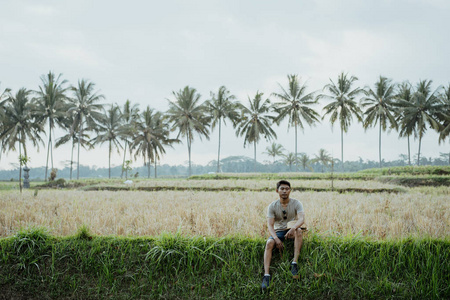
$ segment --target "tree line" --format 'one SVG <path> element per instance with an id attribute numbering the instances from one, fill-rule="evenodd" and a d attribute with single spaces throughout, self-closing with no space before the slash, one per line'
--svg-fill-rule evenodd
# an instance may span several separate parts
<path id="1" fill-rule="evenodd" d="M 216 93 L 212 91 L 208 100 L 202 101 L 201 96 L 195 88 L 188 86 L 172 93 L 172 98 L 168 100 L 168 110 L 164 112 L 157 111 L 148 106 L 143 110 L 128 100 L 122 105 L 101 103 L 106 98 L 96 90 L 95 83 L 85 79 L 80 79 L 76 85 L 71 85 L 59 75 L 50 72 L 40 77 L 41 83 L 38 90 L 20 89 L 14 93 L 6 87 L 0 94 L 0 154 L 18 150 L 20 169 L 27 164 L 28 159 L 26 146 L 28 141 L 38 149 L 40 145 L 46 145 L 45 179 L 50 165 L 53 169 L 53 142 L 56 148 L 66 143 L 71 143 L 70 180 L 72 176 L 75 147 L 77 152 L 77 180 L 79 176 L 81 147 L 88 150 L 107 142 L 109 155 L 109 177 L 111 170 L 111 151 L 123 151 L 122 171 L 126 169 L 127 155 L 131 158 L 143 157 L 150 177 L 150 164 L 154 164 L 155 178 L 157 173 L 157 163 L 165 153 L 165 149 L 177 143 L 186 143 L 189 163 L 188 175 L 192 174 L 191 147 L 195 137 L 209 139 L 211 132 L 217 128 L 219 139 L 216 171 L 221 172 L 220 148 L 222 124 L 231 123 L 238 137 L 243 137 L 244 146 L 254 145 L 254 164 L 256 168 L 256 150 L 258 142 L 262 139 L 269 141 L 277 139 L 273 124 L 279 126 L 283 120 L 288 119 L 288 127 L 295 128 L 295 151 L 287 154 L 297 170 L 306 158 L 298 153 L 298 131 L 328 118 L 333 127 L 338 122 L 341 132 L 341 165 L 344 161 L 344 145 L 343 136 L 355 119 L 365 128 L 379 126 L 379 167 L 382 167 L 381 142 L 381 133 L 389 128 L 397 130 L 400 136 L 408 139 L 408 164 L 412 164 L 409 143 L 410 136 L 420 140 L 416 165 L 420 165 L 421 141 L 427 130 L 432 129 L 439 133 L 439 142 L 446 140 L 450 134 L 450 85 L 432 90 L 432 80 L 422 80 L 414 85 L 406 81 L 398 84 L 386 77 L 380 76 L 373 88 L 357 86 L 358 78 L 342 72 L 335 81 L 331 79 L 321 91 L 310 91 L 297 75 L 287 75 L 287 86 L 279 85 L 279 91 L 266 96 L 258 90 L 254 96 L 249 96 L 246 104 L 239 101 L 225 86 L 221 86 Z M 314 107 L 322 99 L 329 101 L 321 115 Z M 54 140 L 54 130 L 58 126 L 67 133 Z M 49 138 L 43 141 L 44 134 Z"/>

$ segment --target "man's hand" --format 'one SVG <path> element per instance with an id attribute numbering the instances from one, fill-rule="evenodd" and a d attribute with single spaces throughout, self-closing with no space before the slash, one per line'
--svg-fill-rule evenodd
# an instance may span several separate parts
<path id="1" fill-rule="evenodd" d="M 284 245 L 282 241 L 281 241 L 277 236 L 274 240 L 276 244 L 276 248 L 281 251 L 284 250 Z"/>
<path id="2" fill-rule="evenodd" d="M 290 228 L 292 229 L 288 229 L 290 230 L 286 233 L 285 238 L 291 238 L 291 239 L 295 238 L 295 230 L 297 229 L 293 228 Z"/>

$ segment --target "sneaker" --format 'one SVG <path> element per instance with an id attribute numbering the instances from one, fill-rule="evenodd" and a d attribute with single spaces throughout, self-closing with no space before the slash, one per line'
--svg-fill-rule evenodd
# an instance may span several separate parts
<path id="1" fill-rule="evenodd" d="M 264 290 L 268 288 L 270 284 L 270 275 L 265 275 L 263 278 L 262 285 L 261 283 L 261 288 Z"/>
<path id="2" fill-rule="evenodd" d="M 295 263 L 291 263 L 291 272 L 293 276 L 294 280 L 295 279 L 299 278 L 298 271 L 298 265 Z"/>

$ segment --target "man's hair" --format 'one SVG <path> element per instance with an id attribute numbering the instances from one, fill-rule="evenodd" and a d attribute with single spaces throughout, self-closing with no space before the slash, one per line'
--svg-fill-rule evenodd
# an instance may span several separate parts
<path id="1" fill-rule="evenodd" d="M 281 181 L 277 182 L 277 190 L 279 189 L 280 185 L 285 184 L 283 185 L 288 185 L 290 189 L 291 185 L 290 182 L 286 180 L 279 180 Z"/>

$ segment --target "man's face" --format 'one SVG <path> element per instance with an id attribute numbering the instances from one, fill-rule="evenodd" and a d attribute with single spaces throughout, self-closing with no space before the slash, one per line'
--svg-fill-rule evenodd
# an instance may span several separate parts
<path id="1" fill-rule="evenodd" d="M 285 200 L 289 198 L 290 192 L 290 188 L 289 186 L 285 184 L 281 184 L 277 190 L 277 192 L 279 195 L 280 199 L 281 199 Z"/>

